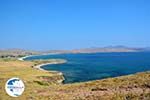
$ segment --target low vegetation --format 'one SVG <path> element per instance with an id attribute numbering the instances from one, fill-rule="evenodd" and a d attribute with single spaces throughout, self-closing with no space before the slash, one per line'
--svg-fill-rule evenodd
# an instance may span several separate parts
<path id="1" fill-rule="evenodd" d="M 68 84 L 60 84 L 56 81 L 61 79 L 64 77 L 59 75 L 54 72 L 43 71 L 32 68 L 34 66 L 38 64 L 46 63 L 50 61 L 41 61 L 43 60 L 37 61 L 19 61 L 15 59 L 10 59 L 6 58 L 8 59 L 0 59 L 0 100 L 14 100 L 17 98 L 13 98 L 7 95 L 5 91 L 5 83 L 8 79 L 13 77 L 17 77 L 21 78 L 24 82 L 26 87 L 24 92 L 21 96 L 16 99 L 21 100 L 150 100 L 150 72 L 136 73 L 138 74 L 119 77 L 93 81 L 80 83 Z"/>
<path id="2" fill-rule="evenodd" d="M 5 50 L 0 49 L 0 58 L 16 58 L 25 56 L 30 55 L 36 55 L 41 54 L 41 52 L 28 50 L 16 49 L 3 49 Z"/>

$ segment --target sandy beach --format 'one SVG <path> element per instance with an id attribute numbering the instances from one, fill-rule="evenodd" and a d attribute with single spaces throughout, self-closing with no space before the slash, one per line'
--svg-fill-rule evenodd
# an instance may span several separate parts
<path id="1" fill-rule="evenodd" d="M 22 61 L 27 58 L 29 57 L 36 56 L 49 55 L 56 55 L 61 53 L 46 53 L 46 54 L 34 55 L 30 55 L 18 58 L 18 60 Z"/>
<path id="2" fill-rule="evenodd" d="M 32 68 L 34 68 L 42 71 L 48 71 L 46 70 L 42 69 L 41 67 L 46 65 L 55 64 L 62 64 L 68 62 L 66 61 L 62 62 L 58 62 L 46 63 L 37 65 Z M 49 71 L 47 72 L 55 73 L 56 75 L 63 76 L 63 73 L 58 71 Z M 63 84 L 61 83 L 65 80 L 64 76 L 63 79 L 59 80 L 57 80 L 57 83 Z"/>
<path id="3" fill-rule="evenodd" d="M 58 62 L 46 63 L 37 65 L 33 67 L 33 68 L 44 71 L 46 71 L 48 70 L 44 70 L 43 68 L 40 67 L 47 65 L 56 64 L 62 64 L 68 62 L 66 61 L 62 62 Z M 47 71 L 49 72 L 55 72 L 59 74 L 57 75 L 63 75 L 63 73 L 61 72 L 55 71 Z"/>
<path id="4" fill-rule="evenodd" d="M 27 56 L 26 56 L 18 58 L 18 60 L 22 61 L 26 58 L 33 56 L 35 55 L 29 55 Z"/>
<path id="5" fill-rule="evenodd" d="M 40 64 L 33 67 L 33 68 L 38 69 L 44 71 L 48 71 L 41 68 L 41 67 L 46 65 L 55 64 L 62 64 L 68 62 L 65 60 L 63 61 L 61 61 L 57 62 L 57 61 L 49 63 Z M 28 56 L 23 56 L 25 57 L 18 58 L 18 60 L 23 61 L 25 60 L 23 59 L 33 56 L 39 56 L 37 55 L 30 55 Z M 50 71 L 53 72 L 58 72 L 56 71 Z M 59 75 L 62 75 L 62 73 L 60 71 L 61 74 Z"/>
<path id="6" fill-rule="evenodd" d="M 38 64 L 38 65 L 32 67 L 34 68 L 42 71 L 46 71 L 48 70 L 44 70 L 44 69 L 40 67 L 47 65 L 54 64 L 62 64 L 68 62 L 65 60 L 61 60 L 63 61 L 56 61 L 49 63 Z M 24 61 L 25 58 L 33 56 L 38 56 L 36 55 L 28 55 L 30 56 L 26 56 L 19 58 L 18 59 L 18 60 L 23 61 Z M 58 75 L 63 76 L 63 73 L 58 71 L 48 71 L 49 72 L 56 73 L 56 75 Z M 64 76 L 63 79 L 61 80 L 56 81 L 59 83 L 61 83 L 65 80 Z"/>

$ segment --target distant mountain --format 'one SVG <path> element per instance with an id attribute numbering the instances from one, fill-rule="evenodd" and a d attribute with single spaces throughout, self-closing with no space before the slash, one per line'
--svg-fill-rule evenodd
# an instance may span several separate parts
<path id="1" fill-rule="evenodd" d="M 108 46 L 106 47 L 102 47 L 98 48 L 100 47 L 88 48 L 81 49 L 67 50 L 57 50 L 41 51 L 26 50 L 20 49 L 1 49 L 0 52 L 0 57 L 19 57 L 29 55 L 34 55 L 49 54 L 57 54 L 55 53 L 59 54 L 58 53 L 62 54 L 67 53 L 92 53 L 107 52 L 150 52 L 150 47 L 144 48 L 136 48 L 121 46 Z"/>
<path id="2" fill-rule="evenodd" d="M 86 48 L 80 49 L 66 50 L 51 50 L 43 52 L 43 53 L 47 54 L 45 53 L 91 53 L 106 52 L 139 52 L 150 51 L 150 48 L 138 48 L 128 47 L 120 45 L 118 46 L 112 46 L 102 47 L 98 47 Z"/>
<path id="3" fill-rule="evenodd" d="M 73 53 L 90 53 L 103 52 L 138 52 L 145 51 L 145 48 L 133 48 L 122 46 L 109 46 L 107 47 L 96 48 L 92 48 L 80 49 L 72 50 Z"/>
<path id="4" fill-rule="evenodd" d="M 1 58 L 10 57 L 20 57 L 30 55 L 36 55 L 41 54 L 41 52 L 29 50 L 17 49 L 1 49 L 0 52 L 0 56 Z"/>
<path id="5" fill-rule="evenodd" d="M 146 47 L 146 48 L 141 49 L 144 51 L 150 51 L 150 47 Z"/>

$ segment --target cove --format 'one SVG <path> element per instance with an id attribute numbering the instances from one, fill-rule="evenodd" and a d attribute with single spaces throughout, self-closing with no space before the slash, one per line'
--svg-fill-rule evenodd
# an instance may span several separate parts
<path id="1" fill-rule="evenodd" d="M 124 53 L 94 53 L 76 54 L 65 54 L 47 55 L 31 56 L 26 58 L 25 60 L 45 59 L 65 59 L 69 62 L 62 64 L 55 64 L 42 66 L 43 69 L 48 70 L 53 70 L 62 72 L 65 78 L 65 79 L 64 83 L 68 83 L 83 82 L 94 80 L 107 78 L 120 76 L 132 74 L 139 72 L 149 71 L 150 69 L 150 52 L 126 52 Z"/>

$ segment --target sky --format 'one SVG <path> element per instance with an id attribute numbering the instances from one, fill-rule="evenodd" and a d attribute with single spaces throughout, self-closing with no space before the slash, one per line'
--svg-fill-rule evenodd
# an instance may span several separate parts
<path id="1" fill-rule="evenodd" d="M 35 50 L 44 50 L 67 49 L 73 49 L 95 47 L 100 47 L 116 45 L 123 45 L 131 47 L 150 47 L 150 0 L 0 0 L 0 48 L 15 48 Z"/>

